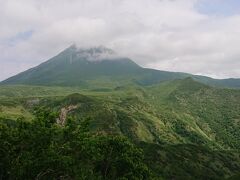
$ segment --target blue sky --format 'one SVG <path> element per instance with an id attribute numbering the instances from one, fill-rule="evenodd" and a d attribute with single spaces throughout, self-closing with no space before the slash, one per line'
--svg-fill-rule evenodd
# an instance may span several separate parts
<path id="1" fill-rule="evenodd" d="M 210 15 L 225 16 L 229 16 L 233 15 L 238 14 L 240 13 L 240 0 L 199 0 L 196 5 L 196 7 L 199 11 L 199 12 Z"/>
<path id="2" fill-rule="evenodd" d="M 188 72 L 188 73 L 205 75 L 217 78 L 226 78 L 231 77 L 240 78 L 240 53 L 239 49 L 240 39 L 240 0 L 53 0 L 49 1 L 29 0 L 12 0 L 2 1 L 1 0 L 0 14 L 0 81 L 22 71 L 35 66 L 47 60 L 74 43 L 81 47 L 97 46 L 102 45 L 112 49 L 121 55 L 129 57 L 141 66 L 168 71 Z"/>
<path id="3" fill-rule="evenodd" d="M 28 40 L 33 35 L 34 31 L 32 30 L 25 30 L 27 31 L 19 32 L 15 35 L 5 40 L 6 44 L 10 45 L 8 46 L 13 46 L 18 43 L 24 41 Z"/>

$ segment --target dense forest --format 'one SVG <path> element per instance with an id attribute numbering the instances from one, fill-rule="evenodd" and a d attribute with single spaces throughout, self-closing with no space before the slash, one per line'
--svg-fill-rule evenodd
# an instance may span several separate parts
<path id="1" fill-rule="evenodd" d="M 84 90 L 72 87 L 2 86 L 0 90 L 0 153 L 1 179 L 223 179 L 237 179 L 240 167 L 239 136 L 239 100 L 240 96 L 238 90 L 213 88 L 194 81 L 189 79 L 172 81 L 153 86 L 144 87 L 132 86 L 122 86 L 112 89 L 100 89 Z"/>
<path id="2" fill-rule="evenodd" d="M 119 136 L 107 136 L 103 134 L 90 134 L 88 126 L 88 118 L 80 123 L 77 123 L 71 119 L 68 120 L 65 126 L 61 126 L 55 123 L 57 115 L 46 110 L 40 109 L 35 112 L 36 117 L 33 121 L 29 122 L 21 118 L 15 121 L 6 120 L 0 119 L 5 122 L 0 124 L 1 161 L 0 166 L 0 179 L 146 179 L 151 177 L 151 173 L 143 160 L 143 153 L 141 149 L 137 147 L 126 138 Z"/>

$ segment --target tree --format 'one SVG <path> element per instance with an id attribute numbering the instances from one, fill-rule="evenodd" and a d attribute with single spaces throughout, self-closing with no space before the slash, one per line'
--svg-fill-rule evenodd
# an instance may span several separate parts
<path id="1" fill-rule="evenodd" d="M 150 173 L 147 167 L 143 161 L 143 155 L 142 150 L 138 148 L 127 139 L 128 138 L 117 136 L 101 136 L 99 137 L 94 137 L 92 141 L 94 147 L 94 155 L 95 155 L 93 160 L 95 165 L 95 170 L 100 173 L 103 179 L 149 179 Z"/>
<path id="2" fill-rule="evenodd" d="M 26 121 L 22 118 L 18 120 L 12 125 L 0 123 L 0 142 L 2 146 L 0 149 L 0 157 L 1 179 L 146 179 L 151 175 L 143 160 L 143 152 L 133 144 L 125 137 L 102 135 L 98 136 L 89 132 L 88 127 L 89 119 L 78 121 L 69 118 L 65 126 L 60 126 L 56 123 L 56 114 L 43 109 L 39 109 L 35 113 L 36 117 L 32 122 Z"/>

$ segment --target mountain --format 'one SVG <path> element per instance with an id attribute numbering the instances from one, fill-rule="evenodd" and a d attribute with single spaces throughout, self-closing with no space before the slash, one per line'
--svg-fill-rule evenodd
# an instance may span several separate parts
<path id="1" fill-rule="evenodd" d="M 78 87 L 74 88 L 64 87 L 9 86 L 3 86 L 0 90 L 0 116 L 13 119 L 23 116 L 32 117 L 31 106 L 35 104 L 46 107 L 58 112 L 64 107 L 79 105 L 77 109 L 72 111 L 71 114 L 77 120 L 90 117 L 92 118 L 91 127 L 93 131 L 99 131 L 112 134 L 122 134 L 134 140 L 160 144 L 196 144 L 219 149 L 240 149 L 240 144 L 239 140 L 240 134 L 239 128 L 240 124 L 240 91 L 236 89 L 229 89 L 215 88 L 195 81 L 191 78 L 187 78 L 182 80 L 174 80 L 155 85 L 142 87 L 129 85 L 118 87 L 112 90 L 100 89 L 96 91 L 95 89 L 86 91 Z"/>
<path id="2" fill-rule="evenodd" d="M 122 57 L 110 49 L 101 46 L 87 49 L 80 49 L 75 46 L 71 46 L 56 56 L 34 68 L 28 70 L 1 82 L 0 91 L 0 148 L 0 179 L 12 179 L 12 177 L 19 179 L 60 179 L 64 178 L 81 179 L 99 179 L 94 176 L 104 175 L 102 179 L 114 179 L 125 174 L 128 179 L 239 179 L 240 159 L 240 100 L 239 79 L 230 79 L 220 80 L 183 73 L 169 72 L 143 68 L 135 63 L 131 59 Z M 129 178 L 132 173 L 139 175 L 139 178 Z M 141 173 L 146 172 L 152 172 L 141 178 Z"/>
<path id="3" fill-rule="evenodd" d="M 191 78 L 167 81 L 149 86 L 135 86 L 131 85 L 120 86 L 110 90 L 100 89 L 92 89 L 85 90 L 79 87 L 29 86 L 17 85 L 5 86 L 1 86 L 0 91 L 0 124 L 11 127 L 5 132 L 16 132 L 9 129 L 17 122 L 23 123 L 26 118 L 26 123 L 18 127 L 28 127 L 28 123 L 32 121 L 35 117 L 36 109 L 41 112 L 43 109 L 47 109 L 59 117 L 66 117 L 64 121 L 71 120 L 77 124 L 88 118 L 90 132 L 99 136 L 104 135 L 125 136 L 144 151 L 145 161 L 156 176 L 156 179 L 218 179 L 238 176 L 240 167 L 240 144 L 239 140 L 240 134 L 240 91 L 236 89 L 215 88 L 196 81 Z M 46 140 L 42 140 L 42 134 L 39 135 L 39 140 L 47 143 L 50 135 L 51 134 L 56 138 L 59 144 L 59 137 L 67 137 L 65 130 L 70 128 L 65 128 L 56 124 L 52 127 L 58 132 L 64 129 L 64 133 L 60 135 L 52 133 L 49 134 L 45 132 Z M 27 144 L 28 141 L 20 141 L 25 148 L 21 151 L 28 154 L 23 158 L 20 158 L 20 167 L 24 167 L 21 162 L 25 162 L 26 157 L 30 157 L 34 159 L 40 155 L 36 152 L 33 156 L 29 156 L 27 147 L 32 145 L 32 141 Z M 66 157 L 66 153 L 70 152 L 68 144 L 72 140 L 67 138 L 66 142 L 67 146 L 60 146 L 64 151 L 64 155 L 60 154 L 60 157 Z M 12 147 L 17 148 L 16 141 L 14 135 Z M 59 150 L 57 147 L 57 151 L 51 151 L 53 155 L 58 154 Z M 31 132 L 41 132 L 37 127 Z M 47 154 L 46 162 L 49 162 L 49 154 Z M 73 148 L 78 142 L 73 142 Z M 61 116 L 63 112 L 66 112 L 65 116 Z M 17 163 L 10 163 L 12 167 Z M 31 139 L 30 134 L 26 139 Z M 39 174 L 38 168 L 35 175 Z M 50 143 L 50 147 L 56 143 Z M 25 173 L 28 172 L 26 167 Z M 3 133 L 4 137 L 8 137 Z M 46 118 L 44 114 L 41 115 Z"/>
<path id="4" fill-rule="evenodd" d="M 66 85 L 64 86 L 73 85 L 87 85 L 88 81 L 99 79 L 106 77 L 117 77 L 121 75 L 125 75 L 133 74 L 142 68 L 127 58 L 121 58 L 116 56 L 112 50 L 101 47 L 86 49 L 79 49 L 75 46 L 71 46 L 56 56 L 34 68 L 30 69 L 26 71 L 8 79 L 2 82 L 4 84 L 22 84 L 45 85 Z"/>
<path id="5" fill-rule="evenodd" d="M 92 88 L 115 87 L 128 84 L 147 85 L 151 85 L 170 80 L 179 79 L 183 79 L 187 77 L 191 77 L 197 81 L 214 86 L 234 88 L 240 88 L 240 79 L 227 79 L 221 80 L 209 78 L 210 77 L 192 75 L 186 73 L 170 72 L 144 68 L 138 65 L 130 59 L 120 56 L 112 50 L 102 46 L 85 49 L 77 48 L 74 44 L 56 56 L 36 67 L 30 69 L 3 81 L 0 84 L 10 85 L 11 84 L 39 85 L 52 86 L 80 86 L 86 88 Z"/>

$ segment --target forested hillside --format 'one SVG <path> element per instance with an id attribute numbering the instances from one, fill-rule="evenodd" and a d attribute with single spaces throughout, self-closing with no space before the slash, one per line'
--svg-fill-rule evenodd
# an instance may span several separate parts
<path id="1" fill-rule="evenodd" d="M 182 80 L 168 81 L 160 84 L 146 87 L 129 85 L 112 88 L 84 90 L 80 88 L 19 86 L 1 86 L 0 109 L 2 146 L 1 151 L 3 177 L 11 178 L 12 176 L 33 178 L 39 176 L 41 180 L 50 177 L 80 178 L 79 176 L 88 176 L 111 179 L 118 177 L 136 177 L 140 179 L 148 179 L 156 177 L 166 179 L 172 178 L 181 179 L 204 179 L 208 177 L 212 179 L 227 178 L 237 174 L 240 168 L 240 154 L 239 150 L 240 124 L 240 91 L 232 89 L 218 89 L 196 82 L 190 78 Z M 99 151 L 99 157 L 94 157 L 91 153 L 96 154 L 100 149 L 93 149 L 100 143 L 104 146 L 113 146 L 113 151 L 124 154 L 133 159 L 119 159 L 119 154 L 108 157 L 109 151 Z M 89 159 L 85 154 L 83 158 L 76 154 L 83 147 L 85 153 L 89 153 L 96 159 Z M 104 174 L 98 163 L 104 165 L 106 158 L 112 158 Z M 86 169 L 78 160 L 73 160 L 79 158 L 90 163 Z M 87 134 L 87 140 L 82 144 L 81 138 Z M 81 127 L 84 122 L 87 130 L 83 132 Z M 126 173 L 121 176 L 117 173 L 119 169 Z M 80 171 L 75 171 L 76 167 L 84 168 Z M 122 169 L 127 162 L 127 171 Z M 63 164 L 60 168 L 54 163 Z M 79 141 L 79 146 L 72 145 Z M 31 166 L 32 173 L 27 172 Z M 38 142 L 35 146 L 30 142 Z M 120 145 L 123 149 L 118 152 Z M 139 173 L 135 174 L 136 168 Z"/>

